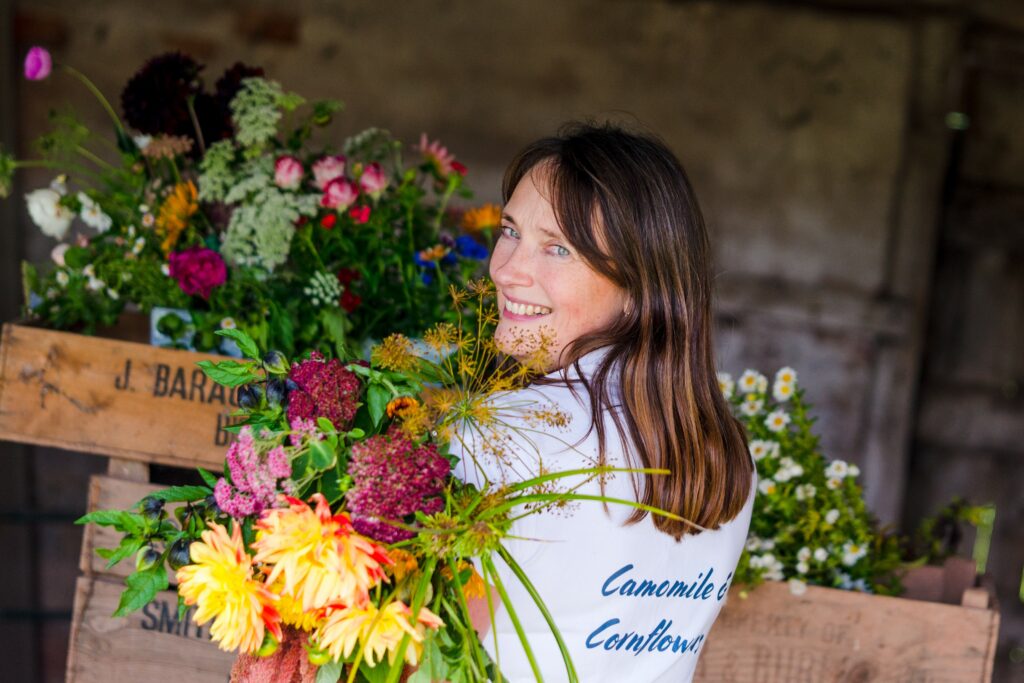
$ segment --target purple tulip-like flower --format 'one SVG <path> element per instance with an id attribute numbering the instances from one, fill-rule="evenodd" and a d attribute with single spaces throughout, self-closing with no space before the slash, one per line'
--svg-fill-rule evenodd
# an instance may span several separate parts
<path id="1" fill-rule="evenodd" d="M 48 77 L 52 70 L 52 59 L 50 54 L 44 47 L 34 46 L 28 52 L 25 58 L 24 65 L 24 75 L 26 79 L 35 81 L 42 80 Z"/>

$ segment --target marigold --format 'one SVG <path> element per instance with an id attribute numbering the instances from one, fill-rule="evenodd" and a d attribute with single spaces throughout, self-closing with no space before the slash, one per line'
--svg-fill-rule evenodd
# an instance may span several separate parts
<path id="1" fill-rule="evenodd" d="M 190 218 L 198 211 L 197 188 L 190 180 L 175 185 L 170 195 L 166 198 L 161 206 L 156 222 L 157 229 L 163 237 L 161 246 L 164 252 L 170 252 L 176 244 L 182 233 L 188 225 Z"/>
<path id="2" fill-rule="evenodd" d="M 469 209 L 463 214 L 462 221 L 462 228 L 468 232 L 474 233 L 500 225 L 501 217 L 501 207 L 495 204 L 487 204 L 483 206 Z"/>
<path id="3" fill-rule="evenodd" d="M 389 419 L 393 419 L 396 415 L 400 416 L 405 412 L 419 406 L 418 402 L 415 398 L 408 396 L 401 396 L 390 401 L 386 407 L 386 412 Z"/>
<path id="4" fill-rule="evenodd" d="M 274 605 L 277 597 L 261 582 L 253 579 L 252 560 L 245 550 L 239 525 L 234 525 L 231 537 L 223 526 L 211 522 L 210 528 L 202 533 L 202 541 L 193 543 L 190 548 L 192 562 L 177 571 L 178 590 L 186 605 L 198 605 L 194 618 L 197 624 L 201 625 L 212 619 L 211 636 L 221 649 L 227 651 L 240 650 L 246 653 L 254 653 L 264 641 L 265 630 L 271 632 L 279 641 L 282 637 L 280 615 Z"/>
<path id="5" fill-rule="evenodd" d="M 371 667 L 383 660 L 386 653 L 390 665 L 394 663 L 399 645 L 405 635 L 409 635 L 410 642 L 405 651 L 405 663 L 416 667 L 422 653 L 422 644 L 427 628 L 438 628 L 444 625 L 442 620 L 426 608 L 421 608 L 415 626 L 410 623 L 411 609 L 402 602 L 396 600 L 379 609 L 371 603 L 359 608 L 347 607 L 330 611 L 325 622 L 318 630 L 315 637 L 321 648 L 326 649 L 333 659 L 348 658 L 360 643 L 363 648 L 363 658 Z"/>
<path id="6" fill-rule="evenodd" d="M 289 507 L 266 510 L 256 525 L 258 538 L 252 547 L 258 552 L 253 560 L 274 565 L 266 581 L 271 585 L 280 577 L 285 583 L 281 594 L 293 597 L 306 612 L 339 602 L 349 605 L 363 605 L 368 601 L 370 588 L 387 579 L 382 566 L 392 563 L 384 548 L 355 532 L 347 514 L 332 515 L 328 503 L 321 493 L 310 497 L 316 504 L 315 510 L 298 499 L 288 497 Z"/>

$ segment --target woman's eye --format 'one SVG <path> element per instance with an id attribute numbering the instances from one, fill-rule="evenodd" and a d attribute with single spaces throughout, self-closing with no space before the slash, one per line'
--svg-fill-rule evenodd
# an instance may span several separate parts
<path id="1" fill-rule="evenodd" d="M 555 253 L 557 256 L 566 257 L 572 253 L 568 249 L 560 245 L 556 245 L 554 248 Z"/>
<path id="2" fill-rule="evenodd" d="M 502 226 L 501 231 L 502 235 L 509 238 L 514 239 L 519 239 L 519 234 L 514 228 L 507 226 Z"/>

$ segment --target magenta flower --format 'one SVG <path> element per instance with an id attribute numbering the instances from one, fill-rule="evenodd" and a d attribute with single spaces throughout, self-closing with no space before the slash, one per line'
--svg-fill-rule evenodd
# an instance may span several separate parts
<path id="1" fill-rule="evenodd" d="M 324 189 L 323 195 L 321 199 L 321 206 L 328 208 L 332 208 L 342 211 L 346 209 L 353 204 L 358 196 L 358 187 L 347 178 L 341 177 L 329 181 Z"/>
<path id="2" fill-rule="evenodd" d="M 195 246 L 183 251 L 169 254 L 169 275 L 177 281 L 182 291 L 189 295 L 198 295 L 205 299 L 209 298 L 214 288 L 220 286 L 226 281 L 227 271 L 223 258 L 216 251 L 203 247 Z"/>
<path id="3" fill-rule="evenodd" d="M 333 156 L 325 156 L 313 164 L 312 168 L 315 184 L 317 188 L 323 190 L 330 181 L 343 176 L 346 166 L 346 158 L 340 154 Z"/>
<path id="4" fill-rule="evenodd" d="M 386 543 L 392 543 L 413 537 L 413 533 L 390 524 L 385 520 L 402 521 L 419 510 L 428 515 L 442 510 L 444 503 L 441 495 L 450 469 L 450 462 L 438 452 L 434 443 L 418 447 L 398 430 L 394 429 L 386 436 L 382 435 L 375 436 L 353 446 L 349 469 L 355 485 L 346 493 L 346 505 L 352 515 L 353 525 L 358 532 Z"/>
<path id="5" fill-rule="evenodd" d="M 284 155 L 278 158 L 275 163 L 275 184 L 284 189 L 292 190 L 298 188 L 302 180 L 304 170 L 301 162 L 296 157 Z"/>
<path id="6" fill-rule="evenodd" d="M 290 426 L 301 431 L 301 425 L 308 424 L 297 420 L 315 421 L 318 417 L 326 417 L 337 429 L 346 429 L 355 417 L 361 385 L 357 376 L 343 366 L 337 358 L 326 362 L 321 353 L 313 352 L 310 359 L 292 365 L 289 377 L 298 386 L 289 393 L 287 415 Z"/>
<path id="7" fill-rule="evenodd" d="M 418 149 L 428 162 L 435 168 L 439 175 L 447 177 L 455 168 L 456 163 L 454 154 L 450 153 L 439 141 L 429 141 L 426 133 L 422 133 Z M 460 168 L 464 168 L 460 163 Z"/>
<path id="8" fill-rule="evenodd" d="M 44 47 L 34 46 L 28 52 L 24 61 L 24 75 L 26 79 L 35 81 L 42 80 L 48 77 L 52 70 L 52 59 L 50 54 Z"/>
<path id="9" fill-rule="evenodd" d="M 379 198 L 388 184 L 388 180 L 380 164 L 375 161 L 366 167 L 359 179 L 359 185 L 363 191 L 376 201 Z"/>
<path id="10" fill-rule="evenodd" d="M 371 210 L 369 206 L 352 207 L 349 211 L 349 215 L 356 224 L 364 224 L 368 222 L 371 214 Z"/>

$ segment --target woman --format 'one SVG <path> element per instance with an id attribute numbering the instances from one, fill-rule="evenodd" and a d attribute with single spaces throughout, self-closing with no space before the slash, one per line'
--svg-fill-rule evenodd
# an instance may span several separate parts
<path id="1" fill-rule="evenodd" d="M 510 164 L 503 183 L 505 205 L 501 232 L 489 264 L 501 314 L 495 337 L 509 355 L 526 355 L 518 343 L 545 336 L 550 373 L 510 400 L 547 402 L 573 417 L 565 432 L 541 433 L 524 426 L 510 439 L 519 442 L 520 456 L 499 462 L 484 457 L 464 458 L 459 472 L 468 482 L 517 478 L 516 465 L 534 458 L 532 469 L 563 470 L 597 465 L 669 470 L 669 475 L 617 475 L 585 484 L 583 492 L 642 502 L 678 516 L 647 515 L 627 506 L 584 503 L 571 510 L 530 515 L 515 524 L 510 550 L 532 580 L 566 642 L 580 681 L 685 682 L 691 679 L 702 646 L 724 600 L 748 530 L 756 481 L 743 430 L 732 416 L 717 384 L 711 337 L 711 281 L 707 235 L 693 191 L 680 163 L 659 140 L 608 126 L 577 125 L 527 146 Z M 503 579 L 545 680 L 567 680 L 555 638 L 526 591 L 510 573 Z M 500 670 L 514 683 L 536 679 L 516 634 L 508 610 L 499 608 L 495 625 Z M 493 657 L 492 635 L 484 640 Z"/>

